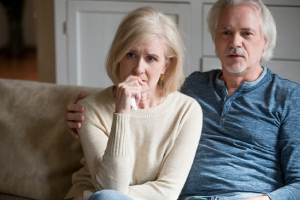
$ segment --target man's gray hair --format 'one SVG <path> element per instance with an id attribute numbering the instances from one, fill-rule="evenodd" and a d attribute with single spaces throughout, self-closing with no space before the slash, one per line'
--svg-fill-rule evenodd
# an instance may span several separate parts
<path id="1" fill-rule="evenodd" d="M 271 59 L 273 55 L 273 50 L 275 46 L 276 42 L 276 36 L 277 34 L 275 22 L 271 13 L 267 7 L 265 6 L 261 0 L 218 0 L 212 7 L 208 14 L 207 20 L 208 26 L 209 31 L 210 31 L 213 42 L 215 42 L 217 23 L 218 23 L 218 19 L 221 9 L 227 6 L 229 7 L 234 6 L 254 6 L 258 8 L 260 15 L 260 24 L 262 32 L 264 36 L 267 47 L 262 54 L 262 56 L 260 62 L 262 62 L 267 61 Z"/>

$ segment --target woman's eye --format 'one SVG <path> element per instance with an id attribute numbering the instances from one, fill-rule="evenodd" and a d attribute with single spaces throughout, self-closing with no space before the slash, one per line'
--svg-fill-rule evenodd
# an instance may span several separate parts
<path id="1" fill-rule="evenodd" d="M 149 56 L 148 59 L 150 61 L 156 61 L 156 58 L 151 56 Z"/>
<path id="2" fill-rule="evenodd" d="M 224 31 L 223 34 L 225 35 L 229 35 L 231 33 L 228 31 Z"/>
<path id="3" fill-rule="evenodd" d="M 137 56 L 133 53 L 131 52 L 129 52 L 128 54 L 127 52 L 127 57 L 134 58 Z"/>

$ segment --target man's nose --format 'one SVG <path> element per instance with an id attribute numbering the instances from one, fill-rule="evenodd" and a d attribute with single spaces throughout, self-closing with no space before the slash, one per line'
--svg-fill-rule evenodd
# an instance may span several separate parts
<path id="1" fill-rule="evenodd" d="M 232 35 L 232 39 L 230 45 L 231 48 L 238 48 L 242 46 L 243 37 L 238 33 L 236 33 Z"/>

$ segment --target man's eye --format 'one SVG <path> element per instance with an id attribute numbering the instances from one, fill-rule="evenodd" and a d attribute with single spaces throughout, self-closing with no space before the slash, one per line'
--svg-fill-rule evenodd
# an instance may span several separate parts
<path id="1" fill-rule="evenodd" d="M 231 33 L 228 31 L 223 31 L 222 33 L 225 35 L 229 35 Z"/>

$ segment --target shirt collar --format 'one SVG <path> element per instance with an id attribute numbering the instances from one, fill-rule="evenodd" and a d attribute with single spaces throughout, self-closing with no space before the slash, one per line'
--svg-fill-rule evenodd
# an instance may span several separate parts
<path id="1" fill-rule="evenodd" d="M 265 76 L 267 73 L 267 68 L 265 67 L 261 67 L 263 68 L 263 72 L 258 79 L 252 82 L 246 82 L 246 80 L 243 84 L 244 87 L 250 87 L 254 86 L 260 82 Z M 221 86 L 225 86 L 225 82 L 224 81 L 219 79 L 220 75 L 221 77 L 222 71 L 221 71 L 217 74 L 216 79 L 217 80 L 215 80 L 218 85 Z"/>

